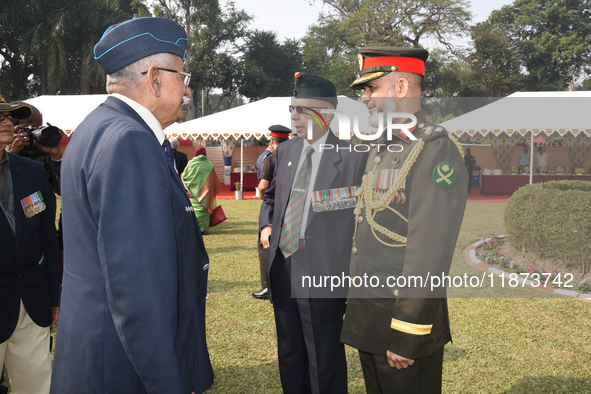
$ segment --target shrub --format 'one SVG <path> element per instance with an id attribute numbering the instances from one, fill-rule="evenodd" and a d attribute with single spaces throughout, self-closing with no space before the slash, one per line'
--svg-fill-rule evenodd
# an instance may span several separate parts
<path id="1" fill-rule="evenodd" d="M 542 257 L 558 258 L 565 264 L 565 268 L 575 265 L 580 265 L 583 274 L 591 270 L 591 182 L 574 180 L 572 181 L 553 181 L 545 183 L 539 183 L 525 186 L 517 190 L 509 200 L 504 216 L 505 225 L 510 235 L 509 241 L 515 248 L 525 248 L 537 253 Z"/>

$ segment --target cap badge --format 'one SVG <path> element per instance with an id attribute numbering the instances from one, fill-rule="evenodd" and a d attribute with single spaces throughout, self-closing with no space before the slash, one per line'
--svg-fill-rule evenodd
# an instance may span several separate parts
<path id="1" fill-rule="evenodd" d="M 364 60 L 363 56 L 360 54 L 356 55 L 358 56 L 359 67 L 360 71 L 363 70 Z"/>

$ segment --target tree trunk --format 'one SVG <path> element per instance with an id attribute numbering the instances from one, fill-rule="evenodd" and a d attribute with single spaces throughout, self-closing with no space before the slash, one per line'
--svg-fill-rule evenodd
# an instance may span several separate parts
<path id="1" fill-rule="evenodd" d="M 41 71 L 41 95 L 47 94 L 47 55 L 46 51 L 44 51 L 42 60 Z"/>
<path id="2" fill-rule="evenodd" d="M 81 94 L 85 95 L 90 94 L 90 82 L 89 67 L 88 60 L 86 56 L 82 56 L 81 63 Z"/>

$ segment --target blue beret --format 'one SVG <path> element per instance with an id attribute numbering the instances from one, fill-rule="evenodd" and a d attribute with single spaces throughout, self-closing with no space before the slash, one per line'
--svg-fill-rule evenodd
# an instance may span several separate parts
<path id="1" fill-rule="evenodd" d="M 129 20 L 109 27 L 94 48 L 94 57 L 106 74 L 111 74 L 143 58 L 160 53 L 169 53 L 177 55 L 184 60 L 186 47 L 188 42 L 184 28 L 172 20 L 161 18 L 146 17 Z"/>

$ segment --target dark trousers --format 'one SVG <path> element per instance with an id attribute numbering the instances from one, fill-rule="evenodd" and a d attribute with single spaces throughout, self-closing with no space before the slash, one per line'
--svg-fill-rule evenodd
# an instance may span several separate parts
<path id="1" fill-rule="evenodd" d="M 359 351 L 360 358 L 365 380 L 366 388 L 368 394 L 437 394 L 442 392 L 442 368 L 444 348 L 442 347 L 433 354 L 415 360 L 413 364 L 407 368 L 398 370 L 389 366 L 386 355 L 377 355 Z"/>
<path id="2" fill-rule="evenodd" d="M 262 289 L 267 288 L 266 272 L 265 267 L 264 249 L 260 241 L 260 230 L 258 233 L 258 236 L 257 242 L 259 261 L 260 274 L 261 282 L 261 287 Z"/>
<path id="3" fill-rule="evenodd" d="M 344 346 L 340 341 L 340 336 L 343 322 L 342 317 L 326 321 L 321 320 L 316 310 L 314 300 L 307 298 L 292 298 L 289 273 L 290 257 L 286 262 L 282 255 L 277 257 L 273 264 L 270 276 L 270 283 L 272 294 L 277 333 L 279 368 L 283 392 L 287 394 L 336 394 L 347 393 L 347 367 Z"/>

